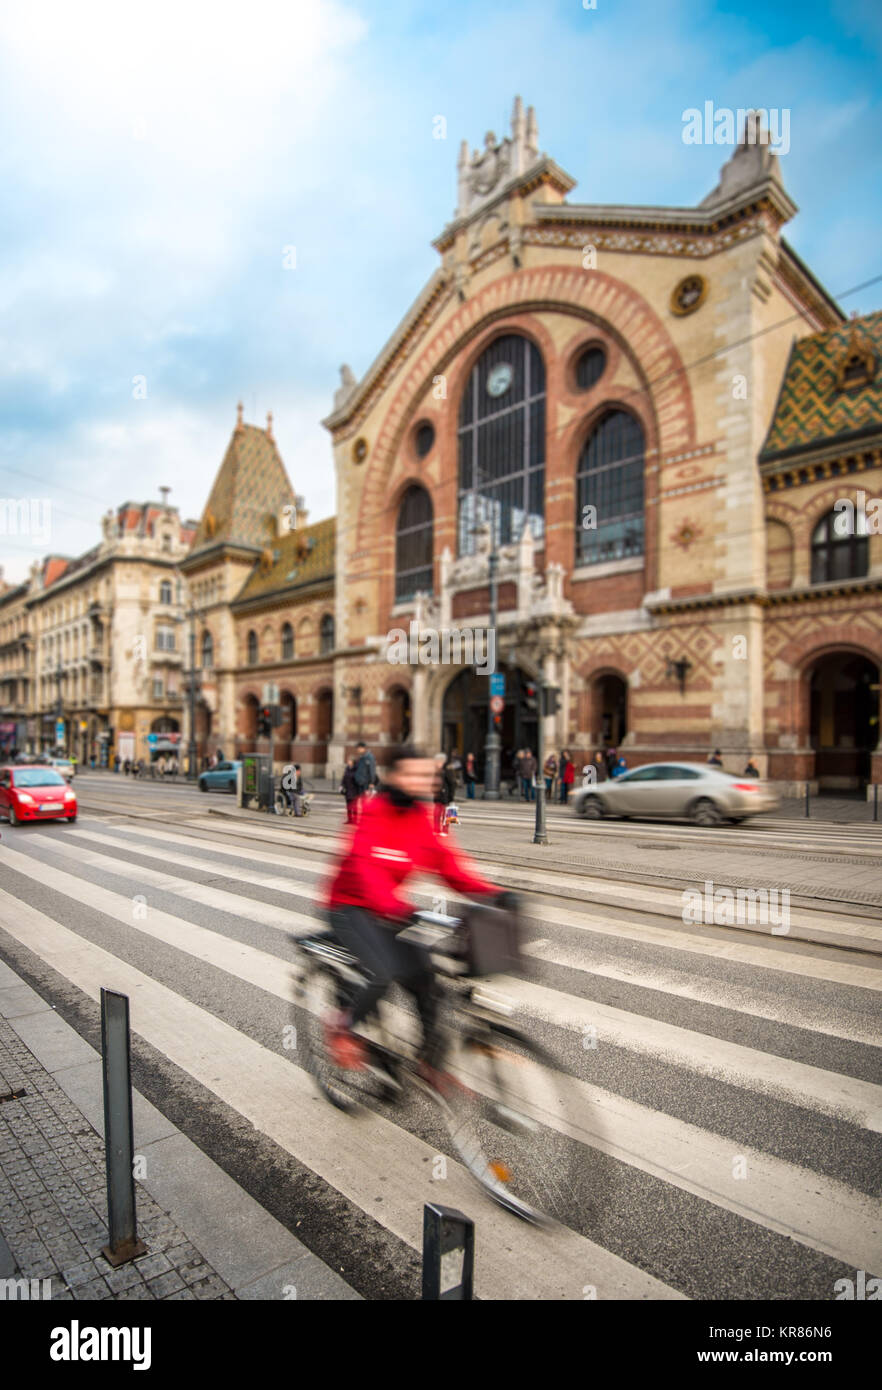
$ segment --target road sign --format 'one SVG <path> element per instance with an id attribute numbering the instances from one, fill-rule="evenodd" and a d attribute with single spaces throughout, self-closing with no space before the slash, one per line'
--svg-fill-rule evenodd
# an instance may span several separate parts
<path id="1" fill-rule="evenodd" d="M 505 674 L 501 672 L 495 672 L 490 675 L 490 692 L 491 696 L 504 697 L 505 693 Z"/>
<path id="2" fill-rule="evenodd" d="M 63 744 L 65 736 L 65 724 L 63 719 L 56 719 L 55 730 L 56 744 L 59 745 Z"/>
<path id="3" fill-rule="evenodd" d="M 499 695 L 492 695 L 490 701 L 490 709 L 493 714 L 499 714 L 503 711 L 505 703 L 504 698 Z"/>
<path id="4" fill-rule="evenodd" d="M 262 703 L 265 705 L 275 705 L 279 703 L 279 688 L 277 684 L 273 683 L 265 683 L 263 687 L 263 696 Z"/>

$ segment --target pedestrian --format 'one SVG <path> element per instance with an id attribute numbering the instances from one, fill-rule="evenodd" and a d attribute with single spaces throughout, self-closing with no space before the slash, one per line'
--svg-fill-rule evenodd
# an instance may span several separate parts
<path id="1" fill-rule="evenodd" d="M 613 776 L 613 770 L 618 760 L 618 756 L 616 748 L 612 745 L 608 745 L 605 754 L 605 759 L 608 779 Z"/>
<path id="2" fill-rule="evenodd" d="M 465 762 L 464 775 L 466 787 L 466 791 L 468 799 L 475 799 L 476 771 L 475 755 L 470 751 L 466 756 Z"/>
<path id="3" fill-rule="evenodd" d="M 557 757 L 551 752 L 546 759 L 543 771 L 545 779 L 545 786 L 546 796 L 549 800 L 552 798 L 554 785 L 558 770 Z"/>
<path id="4" fill-rule="evenodd" d="M 539 770 L 537 760 L 531 749 L 527 749 L 524 764 L 526 783 L 527 801 L 535 801 L 536 797 L 536 778 Z"/>
<path id="5" fill-rule="evenodd" d="M 612 776 L 614 778 L 620 778 L 627 770 L 627 763 L 624 757 L 622 756 L 618 758 L 618 759 L 613 769 Z"/>
<path id="6" fill-rule="evenodd" d="M 294 764 L 293 771 L 287 771 L 282 780 L 282 784 L 289 807 L 293 812 L 295 816 L 303 816 L 303 798 L 304 792 L 301 768 L 300 764 Z"/>
<path id="7" fill-rule="evenodd" d="M 712 755 L 708 757 L 708 765 L 719 767 L 723 767 L 721 752 L 719 749 L 715 749 Z"/>
<path id="8" fill-rule="evenodd" d="M 359 792 L 355 777 L 355 759 L 350 757 L 346 761 L 341 783 L 340 790 L 345 799 L 347 824 L 355 824 L 357 820 L 357 808 Z"/>
<path id="9" fill-rule="evenodd" d="M 123 769 L 124 775 L 128 776 L 130 773 L 132 768 L 132 764 L 130 760 L 126 759 L 123 765 Z"/>
<path id="10" fill-rule="evenodd" d="M 608 774 L 605 759 L 602 751 L 598 750 L 595 754 L 594 761 L 595 774 L 594 779 L 597 783 L 607 780 Z"/>
<path id="11" fill-rule="evenodd" d="M 373 793 L 379 781 L 375 758 L 364 742 L 360 741 L 357 745 L 354 769 L 359 798 L 359 805 L 356 812 L 360 812 L 362 798 Z"/>
<path id="12" fill-rule="evenodd" d="M 433 801 L 433 823 L 437 834 L 448 835 L 447 818 L 447 808 L 451 802 L 455 802 L 455 783 L 445 753 L 439 752 L 435 757 L 435 787 Z"/>
<path id="13" fill-rule="evenodd" d="M 751 756 L 748 760 L 747 764 L 742 775 L 746 777 L 755 778 L 757 779 L 761 776 L 759 770 Z"/>
<path id="14" fill-rule="evenodd" d="M 567 805 L 569 793 L 575 779 L 575 764 L 570 758 L 568 750 L 563 750 L 561 754 L 560 765 L 561 791 L 561 804 Z"/>

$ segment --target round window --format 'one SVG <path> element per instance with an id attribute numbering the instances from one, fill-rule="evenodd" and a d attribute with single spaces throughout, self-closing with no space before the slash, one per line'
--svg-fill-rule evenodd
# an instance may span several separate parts
<path id="1" fill-rule="evenodd" d="M 352 448 L 352 457 L 355 463 L 359 463 L 363 462 L 367 455 L 368 451 L 367 441 L 362 437 L 356 440 Z"/>
<path id="2" fill-rule="evenodd" d="M 435 440 L 435 431 L 433 425 L 427 421 L 423 421 L 418 426 L 415 433 L 415 448 L 418 458 L 425 458 L 432 450 Z"/>
<path id="3" fill-rule="evenodd" d="M 588 390 L 599 380 L 605 370 L 606 362 L 606 354 L 601 347 L 592 346 L 584 350 L 578 357 L 576 365 L 576 380 L 579 390 Z"/>

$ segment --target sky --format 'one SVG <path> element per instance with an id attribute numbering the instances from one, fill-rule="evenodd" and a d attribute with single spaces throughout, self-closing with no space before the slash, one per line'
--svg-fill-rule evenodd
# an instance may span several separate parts
<path id="1" fill-rule="evenodd" d="M 487 129 L 507 135 L 514 94 L 537 109 L 540 147 L 579 182 L 569 201 L 694 206 L 714 187 L 729 148 L 683 143 L 684 111 L 712 100 L 715 109 L 757 106 L 789 113 L 789 149 L 779 157 L 785 186 L 801 210 L 783 233 L 847 312 L 882 308 L 882 281 L 848 293 L 882 274 L 882 0 L 561 0 L 375 0 L 155 0 L 143 7 L 114 0 L 31 0 L 0 10 L 0 498 L 49 501 L 51 531 L 0 536 L 0 560 L 7 580 L 19 580 L 46 550 L 74 556 L 98 542 L 102 512 L 127 500 L 157 499 L 164 484 L 185 517 L 200 515 L 243 400 L 245 421 L 263 426 L 271 409 L 281 456 L 314 521 L 336 509 L 330 437 L 323 427 L 344 361 L 361 377 L 439 263 L 431 243 L 454 214 L 458 143 L 480 147 Z"/>

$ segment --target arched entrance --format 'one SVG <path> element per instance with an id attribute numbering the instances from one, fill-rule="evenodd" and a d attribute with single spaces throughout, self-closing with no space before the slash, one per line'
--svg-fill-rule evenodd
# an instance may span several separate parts
<path id="1" fill-rule="evenodd" d="M 240 732 L 239 739 L 241 752 L 255 752 L 257 744 L 257 737 L 259 702 L 256 695 L 248 693 L 243 696 L 242 700 L 240 718 Z"/>
<path id="2" fill-rule="evenodd" d="M 394 743 L 406 743 L 410 737 L 412 725 L 411 714 L 411 701 L 409 692 L 403 687 L 397 686 L 388 692 L 388 721 L 387 730 L 390 740 Z"/>
<path id="3" fill-rule="evenodd" d="M 813 667 L 809 676 L 810 726 L 810 743 L 815 752 L 815 773 L 820 791 L 836 792 L 861 790 L 870 781 L 871 755 L 878 745 L 879 725 L 879 667 L 858 653 L 834 652 L 821 657 Z"/>
<path id="4" fill-rule="evenodd" d="M 597 679 L 594 685 L 594 718 L 591 725 L 596 732 L 597 742 L 605 747 L 619 748 L 627 733 L 627 684 L 622 678 L 614 674 L 606 674 Z"/>
<path id="5" fill-rule="evenodd" d="M 488 729 L 488 710 L 490 695 L 490 682 L 488 676 L 480 676 L 470 669 L 461 672 L 450 684 L 444 694 L 442 709 L 442 749 L 449 754 L 458 753 L 463 760 L 468 752 L 474 752 L 479 782 L 484 778 L 484 750 Z M 518 668 L 502 664 L 497 669 L 505 678 L 504 710 L 497 717 L 497 729 L 501 742 L 500 774 L 504 779 L 513 776 L 514 758 L 518 750 L 528 747 L 535 755 L 537 748 L 538 718 L 538 688 L 533 677 Z"/>
<path id="6" fill-rule="evenodd" d="M 325 744 L 330 740 L 333 728 L 333 692 L 329 689 L 323 689 L 316 695 L 316 718 L 315 741 Z"/>

